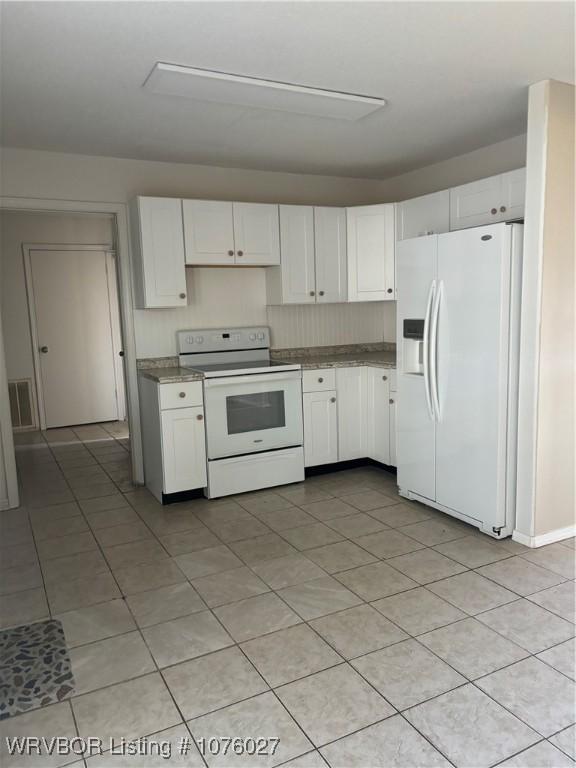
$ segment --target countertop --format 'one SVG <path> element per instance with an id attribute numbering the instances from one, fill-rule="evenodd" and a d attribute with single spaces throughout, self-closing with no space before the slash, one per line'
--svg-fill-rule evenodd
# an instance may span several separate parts
<path id="1" fill-rule="evenodd" d="M 160 384 L 165 383 L 174 383 L 196 381 L 201 381 L 203 378 L 203 374 L 189 369 L 176 366 L 168 366 L 164 367 L 138 368 L 139 375 L 152 380 Z"/>
<path id="2" fill-rule="evenodd" d="M 364 345 L 351 345 L 321 348 L 272 350 L 272 360 L 299 364 L 302 369 L 320 369 L 365 366 L 392 369 L 396 367 L 396 353 L 393 345 L 385 345 L 389 348 L 383 349 L 381 344 L 368 344 Z M 177 358 L 157 358 L 140 361 L 138 371 L 139 375 L 159 383 L 173 383 L 203 380 L 203 374 L 177 365 Z"/>
<path id="3" fill-rule="evenodd" d="M 391 369 L 396 367 L 396 353 L 393 351 L 359 351 L 357 352 L 327 354 L 323 353 L 317 354 L 279 357 L 273 356 L 276 361 L 280 360 L 291 363 L 299 363 L 303 369 L 337 368 L 346 367 L 368 366 Z"/>

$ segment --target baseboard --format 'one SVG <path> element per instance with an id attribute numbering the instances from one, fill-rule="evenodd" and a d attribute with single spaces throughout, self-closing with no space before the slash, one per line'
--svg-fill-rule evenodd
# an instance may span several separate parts
<path id="1" fill-rule="evenodd" d="M 529 536 L 516 530 L 512 533 L 512 539 L 517 542 L 531 548 L 537 548 L 576 536 L 576 525 L 572 525 L 564 528 L 554 530 L 538 536 Z"/>

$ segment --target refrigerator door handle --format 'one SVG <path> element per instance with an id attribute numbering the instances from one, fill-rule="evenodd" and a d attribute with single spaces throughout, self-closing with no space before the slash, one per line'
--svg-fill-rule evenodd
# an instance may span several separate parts
<path id="1" fill-rule="evenodd" d="M 434 299 L 434 303 L 431 315 L 430 348 L 430 376 L 433 405 L 436 416 L 436 421 L 440 423 L 441 417 L 438 389 L 437 355 L 438 339 L 438 321 L 443 288 L 443 284 L 440 280 Z"/>
<path id="2" fill-rule="evenodd" d="M 435 421 L 435 415 L 433 407 L 430 386 L 429 352 L 430 346 L 429 341 L 431 312 L 436 290 L 436 281 L 432 280 L 429 291 L 424 321 L 423 338 L 423 361 L 424 385 L 428 409 L 431 420 Z"/>

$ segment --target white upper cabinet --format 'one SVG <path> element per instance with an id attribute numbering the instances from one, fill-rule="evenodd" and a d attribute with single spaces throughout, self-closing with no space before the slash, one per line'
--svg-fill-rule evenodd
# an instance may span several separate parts
<path id="1" fill-rule="evenodd" d="M 316 302 L 315 271 L 314 221 L 313 208 L 309 206 L 280 205 L 280 234 L 281 266 L 267 271 L 267 299 L 269 304 L 312 303 Z"/>
<path id="2" fill-rule="evenodd" d="M 316 289 L 316 301 L 328 303 L 345 302 L 347 298 L 347 256 L 346 233 L 346 209 L 327 207 L 314 207 L 314 224 Z"/>
<path id="3" fill-rule="evenodd" d="M 450 194 L 449 189 L 415 198 L 396 204 L 396 241 L 422 236 L 448 232 L 450 228 Z"/>
<path id="4" fill-rule="evenodd" d="M 186 254 L 186 265 L 272 265 L 280 263 L 278 205 L 266 204 L 236 203 L 222 201 L 184 200 L 182 209 Z"/>
<path id="5" fill-rule="evenodd" d="M 231 202 L 196 200 L 182 200 L 182 207 L 186 260 L 186 264 L 207 265 L 227 265 L 234 264 L 235 250 L 234 233 L 233 207 Z"/>
<path id="6" fill-rule="evenodd" d="M 395 299 L 395 221 L 394 204 L 376 205 L 347 208 L 348 301 L 378 301 Z"/>
<path id="7" fill-rule="evenodd" d="M 133 252 L 134 278 L 134 295 L 136 308 L 162 308 L 183 306 L 187 304 L 184 250 L 184 241 L 182 227 L 182 204 L 180 199 L 144 197 L 137 197 L 130 204 L 130 218 Z"/>
<path id="8" fill-rule="evenodd" d="M 233 203 L 233 212 L 235 255 L 236 264 L 257 265 L 276 265 L 280 263 L 279 214 L 278 205 L 245 203 Z"/>
<path id="9" fill-rule="evenodd" d="M 491 177 L 450 189 L 450 229 L 454 230 L 500 222 L 524 217 L 525 169 L 520 169 L 512 172 Z"/>
<path id="10" fill-rule="evenodd" d="M 526 177 L 526 169 L 522 168 L 517 170 L 506 173 L 502 175 L 502 205 L 506 211 L 500 211 L 502 221 L 523 218 L 525 207 Z"/>

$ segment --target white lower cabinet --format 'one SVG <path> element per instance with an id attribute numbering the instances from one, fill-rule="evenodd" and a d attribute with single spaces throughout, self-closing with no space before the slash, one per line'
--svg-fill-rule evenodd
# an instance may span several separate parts
<path id="1" fill-rule="evenodd" d="M 162 383 L 141 376 L 139 380 L 141 423 L 146 487 L 162 502 L 164 495 L 203 488 L 207 486 L 205 427 L 204 416 L 202 382 Z"/>
<path id="2" fill-rule="evenodd" d="M 333 463 L 338 461 L 337 397 L 335 390 L 304 392 L 303 397 L 304 447 L 304 460 L 305 466 L 314 466 Z"/>
<path id="3" fill-rule="evenodd" d="M 391 445 L 392 441 L 390 411 L 391 405 L 389 372 L 385 369 L 368 368 L 368 420 L 369 442 L 369 456 L 375 460 L 387 465 L 392 465 L 391 456 Z"/>
<path id="4" fill-rule="evenodd" d="M 367 417 L 368 373 L 369 369 L 365 367 L 352 367 L 350 368 L 339 368 L 336 372 L 338 407 L 338 447 L 339 461 L 368 457 L 368 422 Z"/>
<path id="5" fill-rule="evenodd" d="M 321 369 L 304 371 L 303 380 L 304 444 L 305 466 L 309 467 L 356 459 L 369 458 L 390 466 L 396 466 L 395 403 L 395 369 L 374 368 L 366 366 L 332 369 Z"/>
<path id="6" fill-rule="evenodd" d="M 199 488 L 206 487 L 206 466 L 205 435 L 203 415 L 203 406 L 161 411 L 161 423 L 164 493 L 169 494 Z"/>

